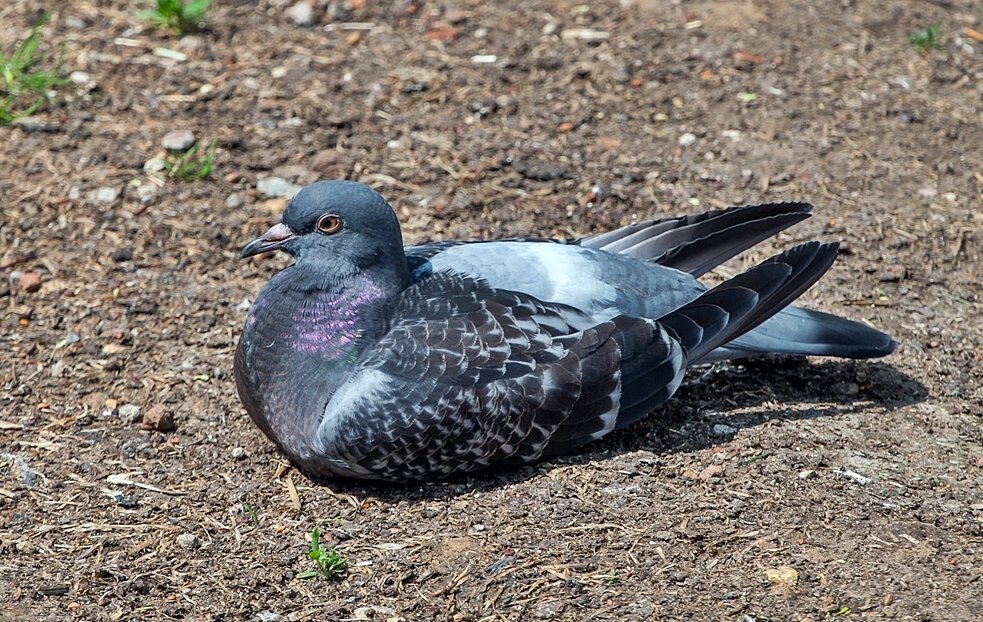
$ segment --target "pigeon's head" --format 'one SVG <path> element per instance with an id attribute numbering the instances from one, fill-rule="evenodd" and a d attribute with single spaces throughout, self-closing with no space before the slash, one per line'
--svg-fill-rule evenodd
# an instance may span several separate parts
<path id="1" fill-rule="evenodd" d="M 279 223 L 243 248 L 241 257 L 245 258 L 269 251 L 281 250 L 293 256 L 300 262 L 325 260 L 330 263 L 345 262 L 361 268 L 390 259 L 398 259 L 405 263 L 399 224 L 394 212 L 382 196 L 364 184 L 352 181 L 334 180 L 317 182 L 303 189 L 290 201 Z"/>

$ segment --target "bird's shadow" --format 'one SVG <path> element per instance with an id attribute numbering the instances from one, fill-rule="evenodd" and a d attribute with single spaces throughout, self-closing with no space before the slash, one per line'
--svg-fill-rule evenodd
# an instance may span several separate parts
<path id="1" fill-rule="evenodd" d="M 834 360 L 815 363 L 796 357 L 768 357 L 691 370 L 682 386 L 669 402 L 639 422 L 562 456 L 527 466 L 490 469 L 441 481 L 397 485 L 334 480 L 320 482 L 336 491 L 390 502 L 450 498 L 474 492 L 486 492 L 510 486 L 562 466 L 604 461 L 626 453 L 643 450 L 661 455 L 695 451 L 728 443 L 738 431 L 772 420 L 796 420 L 824 418 L 859 412 L 876 407 L 890 411 L 926 400 L 929 393 L 922 383 L 887 364 L 867 361 Z M 796 408 L 778 409 L 764 404 L 793 403 Z"/>

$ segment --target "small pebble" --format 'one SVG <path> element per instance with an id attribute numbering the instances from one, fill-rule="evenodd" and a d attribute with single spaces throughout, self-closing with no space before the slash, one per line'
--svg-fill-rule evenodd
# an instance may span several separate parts
<path id="1" fill-rule="evenodd" d="M 127 247 L 118 249 L 110 253 L 110 258 L 114 261 L 119 262 L 128 261 L 133 258 L 133 252 L 132 248 Z"/>
<path id="2" fill-rule="evenodd" d="M 60 378 L 64 374 L 65 368 L 65 364 L 62 360 L 58 360 L 51 366 L 50 371 L 50 375 L 54 378 Z"/>
<path id="3" fill-rule="evenodd" d="M 194 144 L 196 139 L 193 133 L 188 130 L 175 130 L 167 133 L 161 140 L 161 146 L 170 151 L 185 151 L 191 148 Z"/>
<path id="4" fill-rule="evenodd" d="M 696 139 L 695 134 L 691 133 L 684 133 L 678 140 L 679 145 L 685 147 L 689 146 L 695 143 Z"/>
<path id="5" fill-rule="evenodd" d="M 306 120 L 300 117 L 290 117 L 277 122 L 276 127 L 282 129 L 295 129 L 306 125 Z"/>
<path id="6" fill-rule="evenodd" d="M 124 404 L 118 407 L 118 414 L 126 423 L 136 423 L 141 421 L 142 417 L 141 409 L 138 405 L 132 404 Z"/>
<path id="7" fill-rule="evenodd" d="M 257 190 L 262 194 L 271 198 L 285 198 L 290 199 L 300 191 L 301 187 L 291 183 L 284 179 L 279 177 L 272 177 L 263 179 L 257 181 Z"/>
<path id="8" fill-rule="evenodd" d="M 313 22 L 313 10 L 311 4 L 305 0 L 301 0 L 288 9 L 287 14 L 290 20 L 299 26 L 310 26 Z"/>
<path id="9" fill-rule="evenodd" d="M 165 409 L 163 405 L 157 404 L 145 412 L 143 418 L 143 425 L 148 428 L 163 432 L 171 431 L 175 429 L 175 424 L 173 414 Z"/>
<path id="10" fill-rule="evenodd" d="M 148 160 L 144 163 L 143 168 L 144 172 L 149 174 L 152 173 L 162 171 L 165 169 L 165 163 L 163 159 L 158 157 L 155 157 Z"/>
<path id="11" fill-rule="evenodd" d="M 232 458 L 236 460 L 240 460 L 245 458 L 246 454 L 245 450 L 241 447 L 236 447 L 232 449 L 231 454 Z"/>
<path id="12" fill-rule="evenodd" d="M 153 184 L 143 184 L 138 187 L 136 194 L 142 204 L 150 203 L 157 195 L 157 187 Z"/>
<path id="13" fill-rule="evenodd" d="M 715 436 L 730 436 L 737 433 L 738 429 L 730 425 L 722 424 L 713 424 L 712 431 Z"/>
<path id="14" fill-rule="evenodd" d="M 89 84 L 92 80 L 91 76 L 87 72 L 81 71 L 73 71 L 69 76 L 69 80 L 74 83 L 82 85 Z"/>
<path id="15" fill-rule="evenodd" d="M 139 500 L 136 496 L 118 493 L 113 496 L 113 500 L 122 507 L 130 508 L 135 507 L 139 504 Z"/>
<path id="16" fill-rule="evenodd" d="M 93 201 L 97 203 L 107 204 L 112 203 L 117 199 L 120 193 L 120 189 L 113 187 L 100 187 L 90 194 Z"/>
<path id="17" fill-rule="evenodd" d="M 237 193 L 232 193 L 226 198 L 225 203 L 225 207 L 232 209 L 236 209 L 242 206 L 244 203 L 242 196 Z"/>
<path id="18" fill-rule="evenodd" d="M 181 533 L 176 540 L 177 544 L 182 548 L 188 550 L 197 548 L 198 544 L 198 539 L 194 534 L 188 533 Z"/>
<path id="19" fill-rule="evenodd" d="M 200 48 L 202 44 L 202 40 L 201 37 L 190 35 L 183 35 L 177 44 L 183 49 L 190 51 L 196 50 Z"/>
<path id="20" fill-rule="evenodd" d="M 40 289 L 42 280 L 40 274 L 33 272 L 25 272 L 20 276 L 19 283 L 19 290 L 25 292 L 31 293 L 36 292 Z"/>

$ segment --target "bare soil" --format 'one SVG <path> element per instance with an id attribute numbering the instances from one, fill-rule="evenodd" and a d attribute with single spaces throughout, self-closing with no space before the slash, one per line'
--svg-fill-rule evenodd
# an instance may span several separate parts
<path id="1" fill-rule="evenodd" d="M 983 245 L 983 79 L 983 8 L 977 0 L 637 1 L 425 2 L 391 0 L 314 3 L 314 25 L 294 25 L 283 2 L 242 0 L 216 3 L 210 28 L 179 40 L 136 19 L 137 2 L 68 0 L 43 29 L 49 64 L 62 49 L 62 72 L 85 71 L 94 83 L 64 86 L 58 104 L 0 134 L 0 620 L 695 620 L 983 620 L 983 330 L 980 280 Z M 285 200 L 261 195 L 256 182 L 275 175 L 299 184 L 330 177 L 359 178 L 385 193 L 402 217 L 406 240 L 584 234 L 642 218 L 748 202 L 808 198 L 817 216 L 723 269 L 723 275 L 801 239 L 841 240 L 844 253 L 832 271 L 804 297 L 804 304 L 869 322 L 897 336 L 899 351 L 881 362 L 778 360 L 695 371 L 674 400 L 641 424 L 558 461 L 408 488 L 313 482 L 292 469 L 244 415 L 231 382 L 231 356 L 247 304 L 285 259 L 237 260 L 240 246 L 276 220 Z M 217 140 L 215 171 L 209 180 L 185 182 L 143 169 L 168 130 L 191 129 L 202 144 Z M 349 564 L 341 581 L 305 580 L 308 535 L 317 526 Z M 9 0 L 0 6 L 0 42 L 8 52 L 48 2 Z M 908 43 L 908 34 L 938 23 L 941 47 L 921 54 Z M 148 430 L 140 419 L 145 413 L 174 419 L 173 431 Z"/>

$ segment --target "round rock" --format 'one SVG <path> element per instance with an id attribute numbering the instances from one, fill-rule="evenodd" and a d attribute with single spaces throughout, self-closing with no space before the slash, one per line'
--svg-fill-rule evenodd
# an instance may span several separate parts
<path id="1" fill-rule="evenodd" d="M 697 137 L 692 133 L 684 133 L 678 140 L 679 145 L 684 147 L 689 146 L 695 143 Z"/>
<path id="2" fill-rule="evenodd" d="M 257 190 L 266 197 L 275 198 L 285 198 L 290 199 L 301 190 L 301 187 L 291 183 L 280 177 L 271 177 L 262 179 L 257 182 Z"/>
<path id="3" fill-rule="evenodd" d="M 244 202 L 242 196 L 237 193 L 232 193 L 225 199 L 225 207 L 232 209 L 236 209 L 242 206 Z"/>
<path id="4" fill-rule="evenodd" d="M 313 9 L 310 2 L 306 0 L 301 0 L 287 10 L 288 18 L 298 26 L 310 26 L 313 22 Z"/>
<path id="5" fill-rule="evenodd" d="M 167 133 L 161 140 L 161 146 L 170 151 L 185 151 L 191 148 L 194 144 L 196 139 L 193 133 L 189 130 L 175 130 Z"/>

